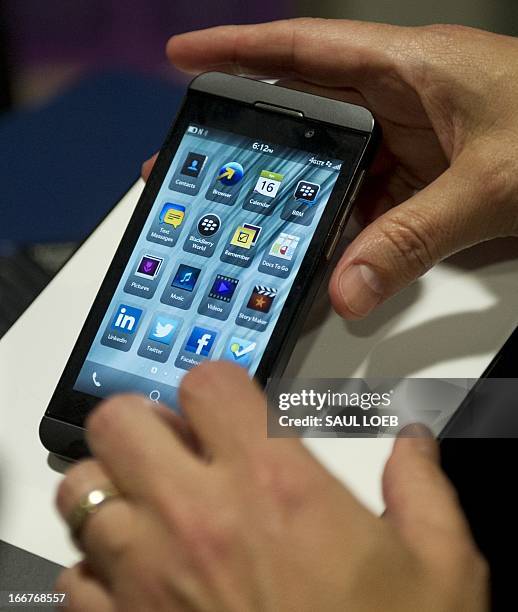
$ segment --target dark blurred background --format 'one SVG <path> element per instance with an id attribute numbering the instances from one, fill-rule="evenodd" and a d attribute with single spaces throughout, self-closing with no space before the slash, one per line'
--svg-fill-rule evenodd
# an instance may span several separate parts
<path id="1" fill-rule="evenodd" d="M 518 34 L 518 1 L 512 0 L 435 0 L 431 2 L 408 0 L 235 0 L 45 0 L 0 0 L 0 337 L 44 287 L 82 240 L 84 240 L 137 178 L 141 162 L 159 148 L 187 81 L 166 63 L 163 46 L 172 34 L 219 24 L 259 22 L 287 17 L 310 16 L 359 19 L 406 25 L 453 23 L 469 25 L 511 35 Z M 455 482 L 482 551 L 491 559 L 495 584 L 499 583 L 501 610 L 508 610 L 506 589 L 514 586 L 503 574 L 504 556 L 499 552 L 503 541 L 508 541 L 510 521 L 500 521 L 498 494 L 509 485 L 498 480 L 498 456 L 506 466 L 514 463 L 514 449 L 505 457 L 473 445 L 461 451 L 456 445 L 443 456 L 446 469 Z M 59 568 L 8 547 L 14 561 L 4 564 L 11 572 L 3 577 L 10 589 L 32 567 L 35 584 L 49 589 Z M 493 504 L 492 514 L 478 516 L 487 496 Z M 512 511 L 510 500 L 499 500 Z M 454 456 L 463 459 L 465 464 L 455 463 Z M 486 462 L 494 456 L 493 467 Z"/>
<path id="2" fill-rule="evenodd" d="M 405 24 L 462 23 L 513 35 L 518 27 L 518 3 L 514 0 L 437 0 L 431 3 L 408 0 L 263 0 L 254 2 L 201 0 L 49 0 L 0 0 L 0 144 L 2 189 L 0 197 L 0 337 L 82 241 L 88 235 L 138 176 L 141 162 L 159 148 L 185 86 L 186 78 L 168 65 L 163 51 L 167 40 L 174 33 L 226 23 L 250 23 L 303 15 L 360 19 Z"/>

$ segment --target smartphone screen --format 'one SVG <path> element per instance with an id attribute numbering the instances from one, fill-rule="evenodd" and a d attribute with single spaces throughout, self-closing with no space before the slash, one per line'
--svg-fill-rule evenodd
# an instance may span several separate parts
<path id="1" fill-rule="evenodd" d="M 183 375 L 206 360 L 227 360 L 245 369 L 262 384 L 282 371 L 325 271 L 328 249 L 351 209 L 351 198 L 363 170 L 369 165 L 377 139 L 373 118 L 367 110 L 311 96 L 310 102 L 300 93 L 226 75 L 206 75 L 204 82 L 223 90 L 218 95 L 190 88 L 141 195 L 111 263 L 105 262 L 106 274 L 47 409 L 44 436 L 46 446 L 65 456 L 78 456 L 83 452 L 81 431 L 67 426 L 82 428 L 86 417 L 100 399 L 121 392 L 135 392 L 178 409 L 177 394 Z M 305 114 L 280 112 L 258 107 L 254 101 L 265 99 L 296 109 L 299 102 L 305 106 Z"/>
<path id="2" fill-rule="evenodd" d="M 251 376 L 255 373 L 272 335 L 342 167 L 343 160 L 325 157 L 318 153 L 263 141 L 208 125 L 189 123 L 186 128 L 100 323 L 73 386 L 74 390 L 99 397 L 129 390 L 143 393 L 153 399 L 175 405 L 176 391 L 185 372 L 206 360 L 224 359 L 246 368 Z"/>

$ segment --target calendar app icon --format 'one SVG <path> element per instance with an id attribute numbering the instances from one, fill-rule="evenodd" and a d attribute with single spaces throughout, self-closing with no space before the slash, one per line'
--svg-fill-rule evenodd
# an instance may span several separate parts
<path id="1" fill-rule="evenodd" d="M 254 188 L 254 192 L 270 198 L 274 198 L 279 190 L 282 181 L 284 177 L 284 175 L 265 170 L 262 170 Z"/>

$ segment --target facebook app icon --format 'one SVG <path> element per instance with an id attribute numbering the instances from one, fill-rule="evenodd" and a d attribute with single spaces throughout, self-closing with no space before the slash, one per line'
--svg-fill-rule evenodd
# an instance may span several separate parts
<path id="1" fill-rule="evenodd" d="M 208 329 L 195 326 L 192 330 L 190 335 L 186 343 L 185 348 L 186 351 L 205 357 L 208 357 L 218 332 Z"/>

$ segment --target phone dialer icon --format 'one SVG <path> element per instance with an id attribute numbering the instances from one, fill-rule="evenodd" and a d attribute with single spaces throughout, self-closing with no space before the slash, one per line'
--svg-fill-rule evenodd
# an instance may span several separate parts
<path id="1" fill-rule="evenodd" d="M 101 387 L 102 385 L 101 381 L 99 380 L 97 375 L 97 371 L 94 371 L 92 374 L 92 381 L 96 388 L 97 387 Z"/>

